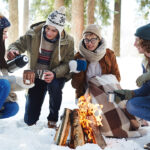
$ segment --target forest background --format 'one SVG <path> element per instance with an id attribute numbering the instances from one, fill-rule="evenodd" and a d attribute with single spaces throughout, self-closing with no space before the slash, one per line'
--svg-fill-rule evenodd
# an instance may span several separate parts
<path id="1" fill-rule="evenodd" d="M 7 45 L 11 43 L 16 40 L 19 36 L 23 35 L 29 28 L 31 24 L 46 20 L 47 17 L 50 12 L 58 8 L 63 5 L 66 7 L 66 16 L 67 16 L 65 29 L 72 34 L 75 40 L 76 44 L 76 50 L 78 50 L 78 44 L 82 36 L 82 32 L 87 24 L 92 24 L 94 23 L 99 25 L 101 29 L 102 35 L 106 40 L 108 47 L 115 51 L 116 56 L 138 56 L 138 54 L 134 47 L 134 34 L 137 28 L 142 25 L 149 23 L 150 11 L 150 1 L 148 0 L 89 0 L 0 0 L 0 7 L 1 5 L 0 12 L 8 17 L 12 25 L 9 31 L 9 38 L 7 42 Z"/>

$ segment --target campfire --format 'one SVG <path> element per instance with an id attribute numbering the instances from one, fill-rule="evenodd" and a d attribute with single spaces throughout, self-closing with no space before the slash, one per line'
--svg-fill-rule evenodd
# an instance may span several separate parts
<path id="1" fill-rule="evenodd" d="M 57 145 L 68 146 L 71 148 L 75 148 L 80 145 L 80 146 L 86 143 L 93 143 L 98 144 L 101 148 L 105 148 L 106 144 L 104 139 L 100 131 L 100 126 L 102 126 L 102 115 L 101 117 L 102 111 L 100 110 L 104 107 L 103 106 L 98 104 L 94 104 L 90 103 L 91 99 L 91 97 L 89 96 L 85 98 L 84 96 L 81 96 L 78 101 L 78 103 L 79 109 L 69 110 L 71 109 L 65 108 L 63 116 L 61 118 L 62 120 L 58 130 L 57 130 L 54 141 Z M 68 137 L 69 134 L 70 136 Z"/>

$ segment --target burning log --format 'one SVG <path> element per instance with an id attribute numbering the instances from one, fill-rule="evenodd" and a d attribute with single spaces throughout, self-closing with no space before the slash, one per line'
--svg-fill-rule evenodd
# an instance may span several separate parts
<path id="1" fill-rule="evenodd" d="M 106 143 L 100 131 L 100 127 L 102 124 L 102 112 L 101 110 L 103 106 L 98 104 L 94 104 L 90 103 L 90 97 L 85 98 L 84 96 L 80 97 L 78 104 L 79 108 L 79 109 L 70 110 L 70 109 L 65 108 L 63 116 L 62 121 L 57 132 L 56 133 L 55 138 L 54 140 L 57 145 L 67 145 L 66 143 L 70 128 L 71 128 L 71 132 L 70 137 L 71 141 L 69 145 L 71 148 L 75 148 L 78 146 L 80 146 L 86 143 L 93 143 L 98 144 L 103 150 L 106 146 Z"/>
<path id="2" fill-rule="evenodd" d="M 96 125 L 96 121 L 94 116 L 88 116 L 88 118 L 87 116 L 88 120 L 92 121 L 89 123 L 89 125 L 92 129 L 93 137 L 95 142 L 94 143 L 98 144 L 103 150 L 106 146 L 106 143 L 100 131 L 100 127 Z"/>
<path id="3" fill-rule="evenodd" d="M 70 127 L 70 114 L 72 110 L 65 108 L 62 118 L 62 120 L 58 130 L 57 130 L 54 140 L 57 145 L 64 145 L 62 146 L 66 145 L 67 138 L 69 133 Z"/>
<path id="4" fill-rule="evenodd" d="M 84 144 L 85 144 L 84 135 L 80 122 L 79 117 L 79 111 L 78 109 L 74 109 L 71 114 L 70 118 L 71 122 L 71 141 L 70 146 L 73 148 L 77 148 L 75 147 L 80 146 Z"/>

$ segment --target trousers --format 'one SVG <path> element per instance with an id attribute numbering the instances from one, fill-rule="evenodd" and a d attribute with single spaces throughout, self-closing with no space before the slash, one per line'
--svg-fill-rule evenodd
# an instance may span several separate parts
<path id="1" fill-rule="evenodd" d="M 5 102 L 6 99 L 10 92 L 10 88 L 11 88 L 9 81 L 5 79 L 0 79 L 0 119 L 8 118 L 13 116 L 18 113 L 19 108 L 18 104 L 15 102 Z"/>
<path id="2" fill-rule="evenodd" d="M 126 107 L 129 113 L 145 120 L 146 120 L 150 121 L 150 82 L 146 82 L 148 83 L 143 84 L 143 86 L 138 89 L 134 90 L 135 96 L 135 97 L 129 100 L 128 101 L 126 105 Z"/>
<path id="3" fill-rule="evenodd" d="M 36 124 L 36 123 L 39 119 L 40 114 L 42 105 L 44 101 L 46 93 L 48 90 L 49 98 L 49 113 L 48 118 L 47 116 L 48 121 L 53 121 L 57 122 L 58 120 L 59 114 L 59 110 L 61 105 L 62 99 L 62 90 L 64 86 L 66 79 L 64 78 L 60 78 L 58 79 L 54 78 L 51 83 L 47 83 L 44 81 L 40 79 L 36 78 L 35 81 L 35 85 L 33 88 L 29 89 L 28 94 L 26 97 L 26 102 L 24 118 L 24 122 L 29 125 L 31 125 Z"/>

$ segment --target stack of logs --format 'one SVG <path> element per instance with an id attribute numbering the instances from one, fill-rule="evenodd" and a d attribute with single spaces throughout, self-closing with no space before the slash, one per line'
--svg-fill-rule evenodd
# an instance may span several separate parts
<path id="1" fill-rule="evenodd" d="M 69 110 L 71 109 L 65 108 L 64 111 L 63 116 L 61 118 L 61 123 L 56 133 L 55 138 L 54 140 L 57 145 L 68 146 L 71 148 L 75 148 L 84 144 L 87 143 L 86 137 L 84 132 L 80 123 L 79 116 L 79 109 Z M 90 126 L 92 129 L 93 134 L 95 143 L 98 144 L 103 150 L 106 146 L 106 143 L 100 131 L 100 127 L 95 125 L 93 122 L 95 120 L 90 115 L 88 119 L 92 120 L 91 121 Z M 69 139 L 69 143 L 68 140 L 68 135 L 70 135 Z"/>

